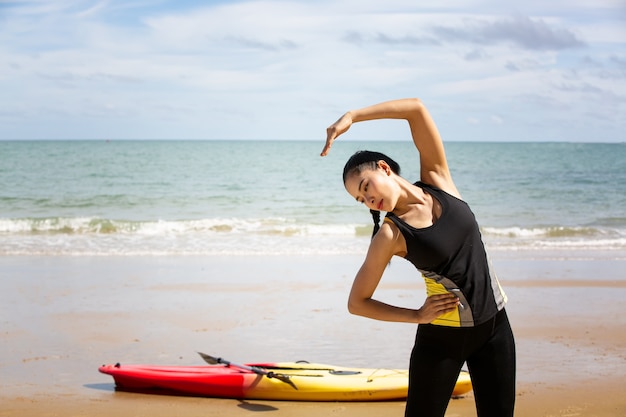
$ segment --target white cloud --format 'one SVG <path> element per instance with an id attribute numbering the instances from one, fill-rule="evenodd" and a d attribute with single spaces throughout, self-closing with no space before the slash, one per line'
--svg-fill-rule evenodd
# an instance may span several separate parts
<path id="1" fill-rule="evenodd" d="M 527 16 L 517 15 L 511 17 L 499 18 L 491 21 L 479 20 L 468 21 L 462 27 L 454 27 L 438 26 L 433 29 L 438 38 L 453 42 L 468 42 L 483 45 L 497 44 L 503 42 L 507 42 L 519 47 L 532 50 L 555 50 L 584 47 L 584 43 L 570 30 L 551 26 L 541 19 L 532 19 Z"/>
<path id="2" fill-rule="evenodd" d="M 498 138 L 541 139 L 545 126 L 551 126 L 549 139 L 582 140 L 591 137 L 624 142 L 626 87 L 626 33 L 616 15 L 623 14 L 623 6 L 613 1 L 523 2 L 504 10 L 501 2 L 478 1 L 463 3 L 445 1 L 429 8 L 410 0 L 364 3 L 354 0 L 311 2 L 298 1 L 176 2 L 131 2 L 72 0 L 0 2 L 0 138 L 101 138 L 105 131 L 107 138 L 257 138 L 308 139 L 323 138 L 325 127 L 350 108 L 396 97 L 420 96 L 428 103 L 440 126 L 450 139 L 497 139 L 486 126 L 498 125 Z M 374 124 L 358 133 L 371 138 L 406 136 L 405 125 Z M 466 120 L 490 122 L 470 124 L 477 130 L 468 132 Z"/>

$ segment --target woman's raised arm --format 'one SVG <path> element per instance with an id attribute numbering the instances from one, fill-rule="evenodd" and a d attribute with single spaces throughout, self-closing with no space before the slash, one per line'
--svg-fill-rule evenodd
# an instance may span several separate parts
<path id="1" fill-rule="evenodd" d="M 420 155 L 420 179 L 424 182 L 438 187 L 451 194 L 460 197 L 451 177 L 445 154 L 443 143 L 435 124 L 424 104 L 417 98 L 403 99 L 388 101 L 359 109 L 349 111 L 327 128 L 327 136 L 326 143 L 322 151 L 321 156 L 327 155 L 337 137 L 346 132 L 353 123 L 372 120 L 385 119 L 403 119 L 408 121 L 414 143 Z"/>

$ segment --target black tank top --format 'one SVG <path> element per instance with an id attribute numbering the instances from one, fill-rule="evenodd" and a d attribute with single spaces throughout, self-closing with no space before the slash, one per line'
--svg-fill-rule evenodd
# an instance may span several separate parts
<path id="1" fill-rule="evenodd" d="M 440 203 L 442 210 L 441 215 L 432 226 L 424 228 L 414 228 L 392 213 L 387 213 L 385 220 L 393 222 L 405 238 L 407 249 L 406 257 L 421 273 L 426 281 L 427 296 L 451 292 L 459 297 L 461 304 L 456 311 L 440 316 L 431 324 L 459 327 L 471 327 L 487 321 L 503 308 L 506 302 L 506 297 L 491 267 L 475 217 L 467 203 L 433 186 L 418 181 L 415 186 L 420 187 Z"/>

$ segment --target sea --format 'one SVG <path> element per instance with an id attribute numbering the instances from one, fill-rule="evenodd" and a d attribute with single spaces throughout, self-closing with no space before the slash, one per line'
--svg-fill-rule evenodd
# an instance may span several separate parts
<path id="1" fill-rule="evenodd" d="M 401 164 L 403 176 L 412 181 L 419 180 L 419 156 L 411 141 L 337 141 L 327 157 L 319 157 L 324 141 L 232 140 L 65 140 L 21 141 L 0 141 L 0 255 L 89 256 L 279 255 L 365 254 L 373 225 L 369 211 L 346 193 L 341 176 L 344 163 L 353 152 L 364 149 L 383 151 Z M 626 143 L 560 143 L 450 142 L 445 144 L 448 160 L 456 186 L 472 208 L 481 227 L 483 238 L 490 250 L 510 253 L 566 251 L 572 257 L 584 257 L 597 252 L 616 259 L 626 259 Z"/>

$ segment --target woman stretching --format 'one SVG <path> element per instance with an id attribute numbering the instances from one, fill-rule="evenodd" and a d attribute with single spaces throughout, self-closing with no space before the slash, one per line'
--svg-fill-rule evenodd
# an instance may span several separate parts
<path id="1" fill-rule="evenodd" d="M 328 128 L 326 143 L 321 155 L 327 155 L 336 138 L 347 131 L 353 123 L 378 119 L 403 119 L 408 121 L 412 137 L 419 154 L 420 181 L 412 183 L 400 176 L 400 166 L 381 152 L 359 151 L 346 162 L 343 173 L 344 184 L 348 193 L 372 212 L 375 224 L 374 233 L 364 262 L 356 275 L 349 297 L 348 308 L 351 313 L 379 320 L 418 324 L 416 339 L 410 358 L 409 387 L 405 416 L 444 416 L 450 398 L 462 365 L 466 362 L 472 381 L 478 417 L 513 416 L 515 397 L 515 346 L 513 334 L 504 307 L 507 300 L 490 265 L 476 220 L 468 205 L 463 200 L 452 179 L 439 133 L 425 106 L 417 99 L 402 99 L 382 103 L 348 112 Z M 385 269 L 393 255 L 405 258 L 415 266 L 425 280 L 427 297 L 421 309 L 411 309 L 390 305 L 372 298 Z M 379 212 L 387 212 L 382 225 L 378 227 Z"/>

